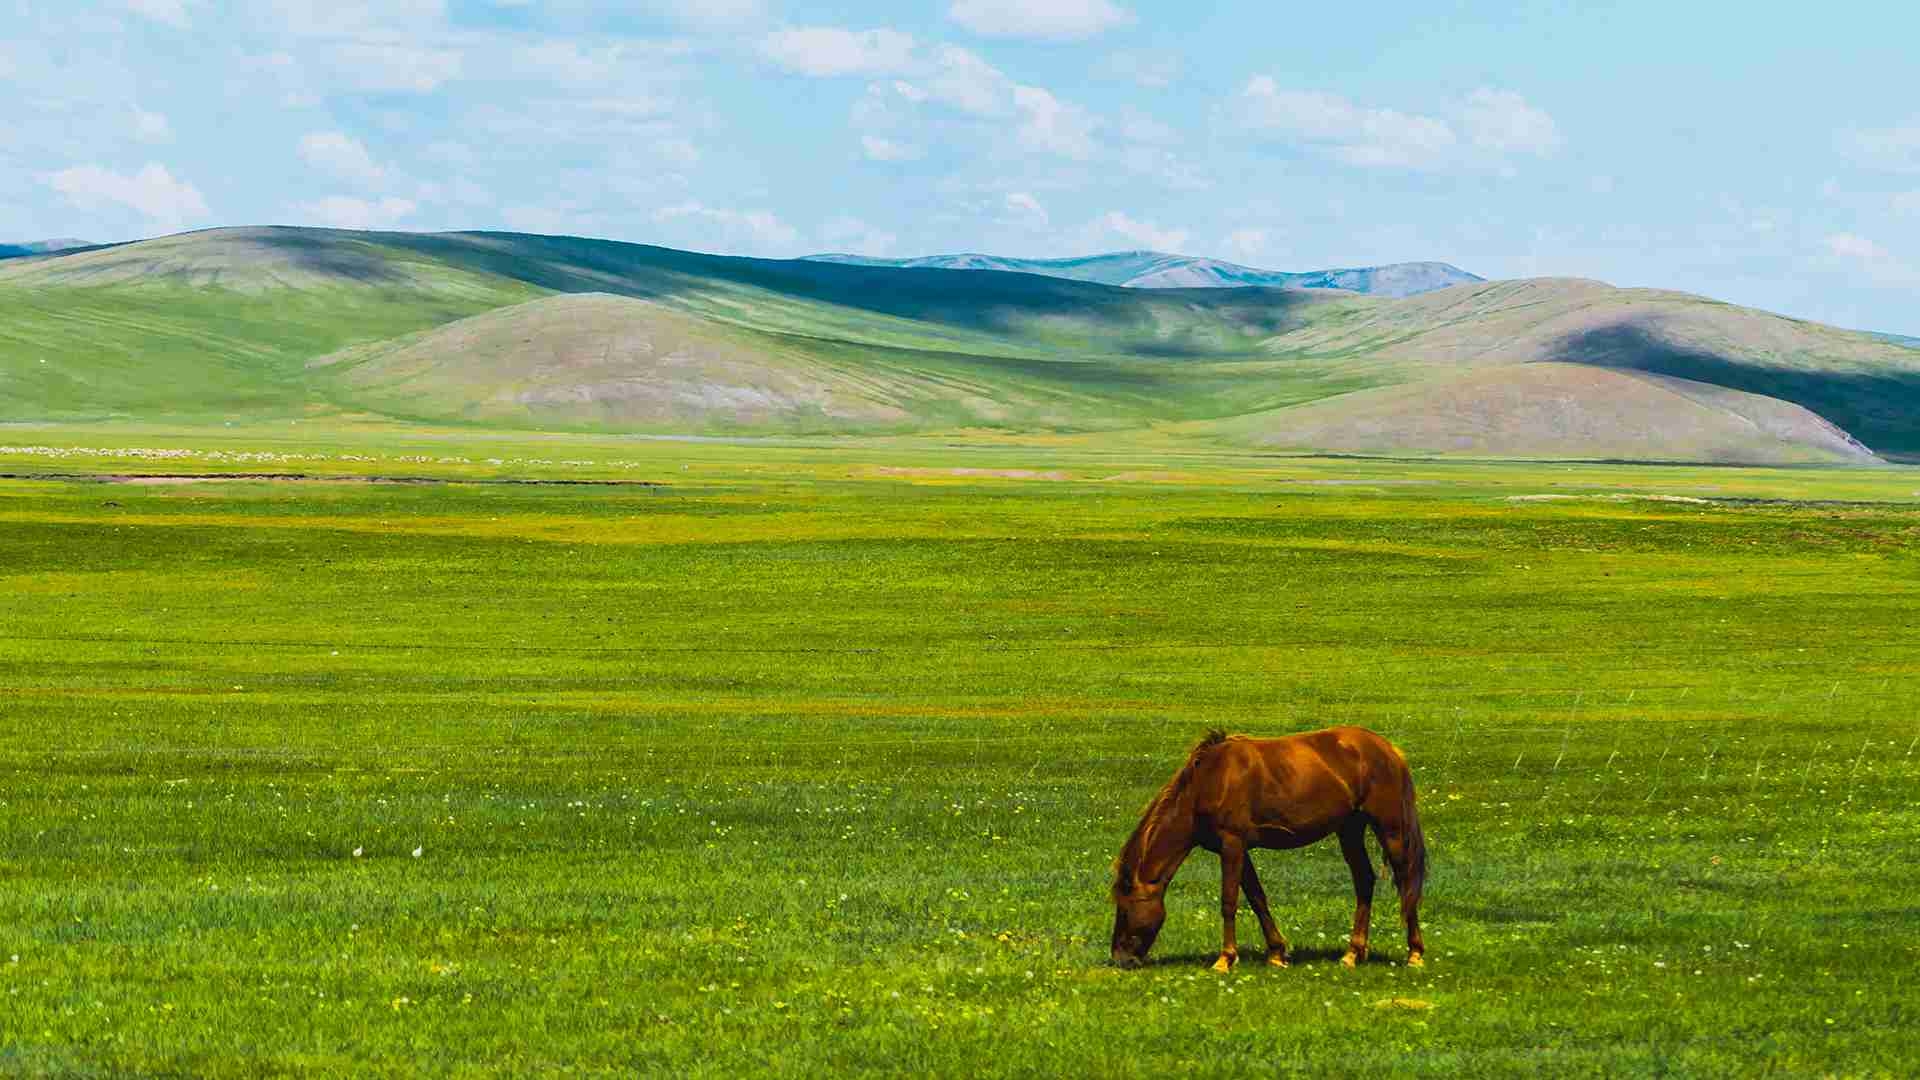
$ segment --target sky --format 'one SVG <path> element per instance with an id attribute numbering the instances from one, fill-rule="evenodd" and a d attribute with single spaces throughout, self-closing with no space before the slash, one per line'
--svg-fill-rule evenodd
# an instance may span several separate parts
<path id="1" fill-rule="evenodd" d="M 706 251 L 779 257 L 826 251 L 908 255 L 969 251 L 1042 258 L 1147 248 L 1293 271 L 1433 259 L 1496 278 L 1560 275 L 1680 290 L 1845 326 L 1920 335 L 1920 9 L 1906 0 L 1808 5 L 1632 0 L 1284 4 L 1266 0 L 634 0 L 616 5 L 573 0 L 0 0 L 0 242 L 71 236 L 104 243 L 215 225 L 291 224 L 415 230 L 494 229 L 587 235 Z"/>

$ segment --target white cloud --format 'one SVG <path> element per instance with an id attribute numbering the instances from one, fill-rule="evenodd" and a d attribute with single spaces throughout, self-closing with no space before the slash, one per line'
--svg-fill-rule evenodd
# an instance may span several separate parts
<path id="1" fill-rule="evenodd" d="M 599 48 L 583 48 L 579 43 L 568 41 L 545 41 L 530 45 L 519 51 L 515 58 L 518 65 L 551 81 L 575 87 L 593 87 L 604 83 L 615 75 L 622 59 L 623 50 L 618 46 Z"/>
<path id="2" fill-rule="evenodd" d="M 912 144 L 872 135 L 865 135 L 860 138 L 864 154 L 869 160 L 889 162 L 918 160 L 922 155 L 920 149 Z"/>
<path id="3" fill-rule="evenodd" d="M 508 228 L 516 231 L 552 235 L 579 235 L 593 231 L 584 223 L 588 220 L 571 207 L 554 207 L 530 205 L 514 205 L 501 208 L 499 215 Z"/>
<path id="4" fill-rule="evenodd" d="M 1117 162 L 1131 174 L 1146 178 L 1167 189 L 1190 192 L 1208 190 L 1214 186 L 1214 176 L 1188 155 L 1161 147 L 1140 144 L 1119 148 Z"/>
<path id="5" fill-rule="evenodd" d="M 91 211 L 107 205 L 124 206 L 137 212 L 150 223 L 168 227 L 179 226 L 207 217 L 208 209 L 201 194 L 193 185 L 175 177 L 162 165 L 150 162 L 135 174 L 123 175 L 97 165 L 75 166 L 46 177 L 46 183 L 79 209 Z"/>
<path id="6" fill-rule="evenodd" d="M 125 7 L 129 11 L 153 21 L 181 29 L 187 28 L 190 22 L 185 0 L 124 0 Z"/>
<path id="7" fill-rule="evenodd" d="M 1093 222 L 1087 231 L 1095 235 L 1116 235 L 1141 248 L 1162 252 L 1179 253 L 1186 245 L 1190 234 L 1185 229 L 1166 229 L 1149 222 L 1134 219 L 1119 211 L 1110 211 Z"/>
<path id="8" fill-rule="evenodd" d="M 445 0 L 256 0 L 245 8 L 255 14 L 261 27 L 298 37 L 342 37 L 407 30 L 421 30 L 439 27 L 444 23 L 447 7 Z"/>
<path id="9" fill-rule="evenodd" d="M 461 74 L 464 58 L 459 51 L 418 46 L 402 40 L 358 40 L 341 43 L 334 49 L 336 74 L 356 89 L 372 92 L 430 92 Z"/>
<path id="10" fill-rule="evenodd" d="M 873 256 L 886 256 L 894 251 L 897 236 L 856 218 L 843 216 L 827 222 L 820 230 L 821 243 L 826 249 L 837 252 L 847 252 Z"/>
<path id="11" fill-rule="evenodd" d="M 1042 87 L 1019 85 L 971 51 L 953 46 L 940 46 L 918 67 L 922 77 L 916 82 L 898 81 L 870 86 L 867 96 L 855 108 L 855 120 L 868 128 L 901 124 L 902 112 L 930 99 L 977 118 L 994 119 L 1017 116 L 1019 121 L 1013 135 L 1025 149 L 1081 160 L 1094 156 L 1096 120 L 1082 108 L 1058 98 Z"/>
<path id="12" fill-rule="evenodd" d="M 459 205 L 469 207 L 480 207 L 491 206 L 494 201 L 492 194 L 487 188 L 468 177 L 458 176 L 453 178 L 448 186 L 447 194 L 451 201 Z"/>
<path id="13" fill-rule="evenodd" d="M 1531 105 L 1518 93 L 1482 87 L 1468 96 L 1461 123 L 1473 145 L 1501 153 L 1522 152 L 1545 156 L 1563 143 L 1555 123 L 1547 112 Z"/>
<path id="14" fill-rule="evenodd" d="M 1164 145 L 1169 145 L 1179 141 L 1179 135 L 1172 127 L 1143 112 L 1129 108 L 1121 116 L 1118 129 L 1123 138 L 1131 142 Z"/>
<path id="15" fill-rule="evenodd" d="M 1333 93 L 1284 89 L 1271 76 L 1261 75 L 1250 79 L 1229 109 L 1242 126 L 1302 144 L 1317 153 L 1357 167 L 1427 170 L 1489 168 L 1511 173 L 1510 157 L 1517 154 L 1548 155 L 1565 143 L 1552 117 L 1517 93 L 1482 87 L 1445 110 L 1446 115 L 1429 115 L 1361 105 Z"/>
<path id="16" fill-rule="evenodd" d="M 297 209 L 307 220 L 319 225 L 341 228 L 360 229 L 390 228 L 414 212 L 418 205 L 411 200 L 397 197 L 368 200 L 336 194 L 313 202 L 298 204 Z"/>
<path id="17" fill-rule="evenodd" d="M 1858 162 L 1875 168 L 1904 173 L 1920 173 L 1920 123 L 1908 127 L 1846 132 L 1841 139 L 1843 148 Z"/>
<path id="18" fill-rule="evenodd" d="M 299 156 L 311 166 L 324 170 L 337 178 L 368 188 L 380 188 L 387 180 L 387 170 L 374 161 L 363 145 L 350 136 L 338 131 L 309 133 L 300 139 L 298 147 Z"/>
<path id="19" fill-rule="evenodd" d="M 1238 259 L 1251 260 L 1258 258 L 1268 250 L 1269 234 L 1267 230 L 1260 228 L 1243 228 L 1231 232 L 1227 237 L 1224 245 L 1227 252 Z"/>
<path id="20" fill-rule="evenodd" d="M 688 168 L 698 163 L 701 157 L 701 153 L 698 147 L 688 139 L 677 137 L 668 137 L 653 144 L 656 155 L 669 164 L 682 168 Z"/>
<path id="21" fill-rule="evenodd" d="M 695 29 L 720 30 L 758 21 L 767 17 L 767 9 L 763 0 L 643 0 L 638 6 L 645 11 Z"/>
<path id="22" fill-rule="evenodd" d="M 740 251 L 751 254 L 793 254 L 799 242 L 799 233 L 768 210 L 739 210 L 709 207 L 698 202 L 691 201 L 655 211 L 651 220 L 660 225 L 693 224 L 698 226 L 699 246 L 701 250 L 728 252 Z"/>
<path id="23" fill-rule="evenodd" d="M 1004 196 L 1004 206 L 1010 220 L 1015 223 L 1031 226 L 1045 226 L 1049 220 L 1049 216 L 1043 205 L 1032 195 L 1026 192 L 1011 192 Z"/>
<path id="24" fill-rule="evenodd" d="M 975 33 L 985 36 L 1063 40 L 1081 39 L 1133 23 L 1135 19 L 1131 13 L 1108 0 L 952 0 L 948 12 L 951 19 Z"/>
<path id="25" fill-rule="evenodd" d="M 830 27 L 806 27 L 781 30 L 767 36 L 760 44 L 761 54 L 788 71 L 814 77 L 885 74 L 905 71 L 911 66 L 914 40 L 911 35 L 887 29 L 853 31 Z"/>
<path id="26" fill-rule="evenodd" d="M 1014 104 L 1025 116 L 1017 134 L 1021 144 L 1029 148 L 1078 160 L 1089 158 L 1094 154 L 1093 122 L 1087 114 L 1076 106 L 1061 102 L 1045 89 L 1027 86 L 1014 86 L 1013 91 Z"/>
<path id="27" fill-rule="evenodd" d="M 172 132 L 169 121 L 164 115 L 145 111 L 134 105 L 133 125 L 135 137 L 140 141 L 146 143 L 158 143 L 167 142 L 172 139 Z"/>
<path id="28" fill-rule="evenodd" d="M 932 101 L 976 118 L 1000 121 L 1018 119 L 1011 132 L 1019 145 L 1027 150 L 1081 160 L 1095 156 L 1097 119 L 1080 107 L 1061 100 L 1043 87 L 1019 85 L 971 51 L 946 44 L 917 52 L 913 37 L 885 29 L 857 32 L 827 28 L 786 29 L 762 40 L 761 53 L 784 69 L 815 77 L 898 74 L 913 77 L 875 80 L 851 109 L 852 124 L 862 132 L 862 149 L 869 159 L 891 161 L 916 159 L 930 138 L 920 105 Z"/>
<path id="29" fill-rule="evenodd" d="M 295 106 L 314 105 L 323 94 L 338 92 L 397 93 L 429 93 L 462 75 L 466 59 L 463 47 L 495 52 L 482 66 L 490 77 L 515 68 L 527 57 L 524 43 L 499 34 L 461 31 L 448 25 L 445 0 L 254 0 L 235 6 L 229 18 L 257 40 L 274 42 L 279 49 L 263 57 L 248 58 L 245 66 L 268 75 L 281 85 L 286 102 Z"/>
<path id="30" fill-rule="evenodd" d="M 1835 233 L 1826 238 L 1825 245 L 1829 254 L 1863 272 L 1876 284 L 1892 287 L 1920 287 L 1920 268 L 1903 260 L 1868 238 L 1852 233 Z"/>
<path id="31" fill-rule="evenodd" d="M 1012 83 L 1006 76 L 969 50 L 954 46 L 943 46 L 934 54 L 934 72 L 925 80 L 925 89 L 929 95 L 957 109 L 978 116 L 1000 116 L 1007 112 Z"/>
<path id="32" fill-rule="evenodd" d="M 1165 89 L 1179 77 L 1181 66 L 1179 56 L 1164 52 L 1123 51 L 1109 54 L 1096 69 L 1098 73 L 1108 78 L 1132 82 L 1150 89 Z"/>
<path id="33" fill-rule="evenodd" d="M 278 42 L 284 50 L 269 59 L 285 61 L 279 74 L 284 82 L 292 77 L 318 84 L 300 87 L 299 94 L 339 89 L 372 93 L 430 92 L 462 75 L 464 52 L 448 43 L 483 46 L 489 39 L 484 35 L 456 32 L 448 23 L 445 0 L 256 0 L 235 9 L 233 20 L 249 20 L 260 39 Z M 503 56 L 495 67 L 509 67 L 513 56 Z"/>
<path id="34" fill-rule="evenodd" d="M 1863 261 L 1875 261 L 1890 257 L 1887 252 L 1869 239 L 1850 233 L 1839 233 L 1827 236 L 1826 245 L 1831 253 L 1838 256 Z"/>
<path id="35" fill-rule="evenodd" d="M 1434 168 L 1444 162 L 1452 153 L 1458 140 L 1450 125 L 1445 120 L 1379 108 L 1361 107 L 1337 95 L 1319 92 L 1284 90 L 1268 75 L 1251 78 L 1237 101 L 1242 121 L 1250 127 L 1309 143 L 1328 155 L 1349 164 L 1372 167 Z"/>

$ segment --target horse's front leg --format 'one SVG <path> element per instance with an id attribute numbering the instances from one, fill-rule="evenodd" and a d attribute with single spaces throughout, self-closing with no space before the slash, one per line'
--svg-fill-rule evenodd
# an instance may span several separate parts
<path id="1" fill-rule="evenodd" d="M 1288 944 L 1271 915 L 1266 894 L 1249 853 L 1243 857 L 1242 882 L 1250 904 L 1260 924 L 1267 946 L 1266 963 L 1276 967 L 1288 967 Z"/>
<path id="2" fill-rule="evenodd" d="M 1214 971 L 1225 974 L 1230 971 L 1237 958 L 1235 923 L 1238 905 L 1242 870 L 1245 859 L 1245 843 L 1238 837 L 1227 833 L 1221 836 L 1219 852 L 1222 870 L 1221 907 L 1223 923 L 1223 942 L 1220 956 L 1213 967 Z"/>

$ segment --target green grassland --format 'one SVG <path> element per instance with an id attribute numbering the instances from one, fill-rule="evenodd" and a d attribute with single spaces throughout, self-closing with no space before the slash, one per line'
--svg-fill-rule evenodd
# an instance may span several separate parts
<path id="1" fill-rule="evenodd" d="M 1164 436 L 665 440 L 293 422 L 228 429 L 0 427 L 0 584 L 0 1073 L 36 1074 L 619 1074 L 1326 1075 L 1903 1075 L 1920 1053 L 1913 1002 L 1920 999 L 1920 758 L 1920 483 L 1911 471 L 1406 462 L 1283 457 Z M 1211 975 L 1218 920 L 1214 860 L 1199 853 L 1176 882 L 1154 965 L 1135 973 L 1107 966 L 1109 863 L 1141 807 L 1207 726 L 1275 735 L 1359 722 L 1392 737 L 1412 760 L 1432 852 L 1425 970 L 1406 969 L 1387 902 L 1375 914 L 1376 963 L 1340 969 L 1351 886 L 1333 847 L 1256 856 L 1297 965 Z M 105 483 L 99 477 L 152 473 L 325 473 L 342 482 Z M 346 482 L 352 477 L 440 477 L 436 484 Z"/>

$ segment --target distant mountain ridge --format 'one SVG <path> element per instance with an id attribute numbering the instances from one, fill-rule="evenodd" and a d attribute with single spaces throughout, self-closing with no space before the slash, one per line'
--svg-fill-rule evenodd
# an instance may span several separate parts
<path id="1" fill-rule="evenodd" d="M 87 241 L 73 238 L 57 238 L 44 240 L 15 243 L 0 243 L 0 259 L 24 257 L 36 255 L 50 254 L 95 246 Z"/>
<path id="2" fill-rule="evenodd" d="M 1297 289 L 1335 289 L 1367 295 L 1407 297 L 1456 285 L 1482 283 L 1485 279 L 1443 262 L 1410 262 L 1371 267 L 1332 269 L 1296 273 L 1259 269 L 1216 259 L 1138 250 L 1064 259 L 1025 259 L 970 253 L 895 259 L 837 253 L 806 256 L 811 261 L 880 267 L 988 270 L 1034 274 L 1130 288 L 1224 288 L 1257 286 Z"/>

